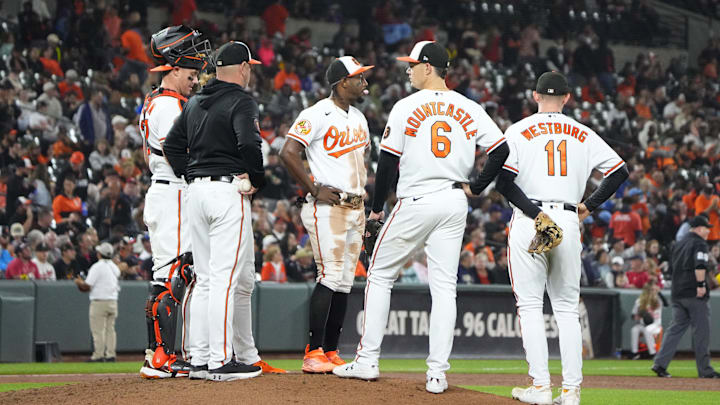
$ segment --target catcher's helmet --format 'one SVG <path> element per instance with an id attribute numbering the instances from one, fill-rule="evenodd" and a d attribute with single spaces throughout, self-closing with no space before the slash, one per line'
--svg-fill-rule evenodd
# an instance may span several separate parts
<path id="1" fill-rule="evenodd" d="M 199 40 L 202 34 L 198 31 L 183 25 L 171 26 L 159 31 L 152 35 L 150 43 L 150 48 L 152 56 L 159 65 L 150 71 L 164 71 L 169 70 L 176 66 L 184 68 L 202 70 L 207 66 L 212 50 L 209 40 Z"/>

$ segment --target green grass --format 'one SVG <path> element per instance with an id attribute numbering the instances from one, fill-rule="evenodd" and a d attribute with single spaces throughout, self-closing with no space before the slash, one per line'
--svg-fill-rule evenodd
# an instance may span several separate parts
<path id="1" fill-rule="evenodd" d="M 63 382 L 42 382 L 38 383 L 4 383 L 0 384 L 0 392 L 5 392 L 19 390 L 47 387 L 65 385 L 70 384 Z"/>
<path id="2" fill-rule="evenodd" d="M 710 391 L 681 391 L 659 390 L 627 390 L 615 389 L 583 388 L 581 392 L 581 399 L 583 404 L 621 405 L 674 404 L 691 404 L 695 405 L 714 404 L 718 404 L 718 393 Z M 498 386 L 463 386 L 463 388 L 489 393 L 510 398 L 512 387 Z M 553 395 L 557 395 L 556 391 Z"/>
<path id="3" fill-rule="evenodd" d="M 77 374 L 100 373 L 137 373 L 141 365 L 141 362 L 119 362 L 115 363 L 22 363 L 0 364 L 0 375 L 17 374 Z M 584 362 L 583 371 L 584 375 L 625 376 L 655 376 L 650 369 L 653 363 L 649 360 L 613 360 L 592 360 Z M 451 361 L 451 373 L 494 374 L 527 374 L 527 365 L 524 360 L 472 360 L 459 359 Z M 426 371 L 426 365 L 424 359 L 381 359 L 380 364 L 381 372 L 416 372 L 421 373 Z M 669 371 L 674 377 L 698 377 L 694 360 L 675 360 L 670 364 Z M 273 359 L 269 361 L 273 366 L 295 371 L 299 371 L 302 365 L 302 359 L 299 354 L 296 359 Z M 552 374 L 557 375 L 561 372 L 560 360 L 551 360 L 549 366 Z"/>

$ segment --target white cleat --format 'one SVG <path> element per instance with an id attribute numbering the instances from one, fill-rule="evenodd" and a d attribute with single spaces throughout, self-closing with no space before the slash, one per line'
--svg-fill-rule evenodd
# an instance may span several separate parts
<path id="1" fill-rule="evenodd" d="M 512 389 L 512 398 L 520 401 L 524 403 L 539 405 L 553 405 L 552 392 L 550 386 L 547 386 L 532 386 L 525 388 L 516 387 Z"/>
<path id="2" fill-rule="evenodd" d="M 448 389 L 448 384 L 446 378 L 440 378 L 428 377 L 426 384 L 426 391 L 434 394 L 438 394 L 442 393 Z"/>
<path id="3" fill-rule="evenodd" d="M 366 380 L 375 380 L 379 378 L 379 367 L 376 365 L 366 365 L 355 362 L 351 362 L 344 365 L 338 366 L 333 369 L 333 374 L 343 378 L 352 378 Z"/>
<path id="4" fill-rule="evenodd" d="M 571 388 L 569 389 L 561 389 L 561 394 L 553 400 L 553 405 L 580 405 L 580 388 Z"/>

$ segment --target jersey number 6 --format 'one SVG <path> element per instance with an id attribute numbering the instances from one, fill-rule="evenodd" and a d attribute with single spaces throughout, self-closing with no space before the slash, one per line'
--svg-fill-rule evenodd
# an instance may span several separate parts
<path id="1" fill-rule="evenodd" d="M 559 153 L 560 157 L 560 176 L 567 176 L 567 151 L 566 140 L 562 140 L 558 145 L 557 149 Z M 546 144 L 545 149 L 547 153 L 548 161 L 548 176 L 555 176 L 555 159 L 554 153 L 555 149 L 553 139 Z"/>
<path id="2" fill-rule="evenodd" d="M 434 155 L 439 158 L 444 158 L 450 153 L 451 147 L 451 143 L 449 138 L 445 136 L 439 134 L 440 129 L 444 133 L 448 133 L 451 129 L 448 123 L 444 121 L 437 121 L 432 125 L 431 130 L 431 149 Z"/>

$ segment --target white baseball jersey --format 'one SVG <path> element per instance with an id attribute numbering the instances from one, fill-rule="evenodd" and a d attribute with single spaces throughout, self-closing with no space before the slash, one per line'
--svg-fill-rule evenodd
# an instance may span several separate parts
<path id="1" fill-rule="evenodd" d="M 369 144 L 369 132 L 366 118 L 357 108 L 350 106 L 347 113 L 336 105 L 330 98 L 326 98 L 301 112 L 289 131 L 287 136 L 301 143 L 306 147 L 306 154 L 311 171 L 317 183 L 337 188 L 346 192 L 363 195 L 367 177 L 364 161 L 364 153 Z"/>
<path id="2" fill-rule="evenodd" d="M 501 131 L 480 105 L 456 92 L 452 91 L 421 90 L 395 103 L 390 113 L 380 146 L 382 150 L 400 157 L 400 175 L 397 187 L 397 196 L 401 198 L 426 194 L 451 187 L 454 182 L 466 182 L 474 164 L 476 146 L 481 146 L 489 153 L 505 141 Z"/>
<path id="3" fill-rule="evenodd" d="M 160 89 L 163 91 L 155 91 L 146 98 L 140 118 L 140 126 L 141 132 L 144 136 L 148 147 L 161 151 L 165 139 L 177 118 L 181 113 L 183 103 L 188 100 L 178 93 L 165 89 Z M 177 178 L 165 157 L 153 153 L 149 153 L 149 167 L 152 173 L 152 180 L 165 180 L 173 182 L 179 182 L 182 180 Z"/>
<path id="4" fill-rule="evenodd" d="M 624 165 L 624 161 L 590 128 L 561 113 L 537 113 L 512 125 L 505 133 L 510 149 L 510 153 L 504 166 L 505 169 L 517 174 L 515 182 L 529 198 L 541 201 L 564 202 L 574 204 L 581 202 L 587 181 L 593 169 L 599 170 L 607 177 Z"/>

